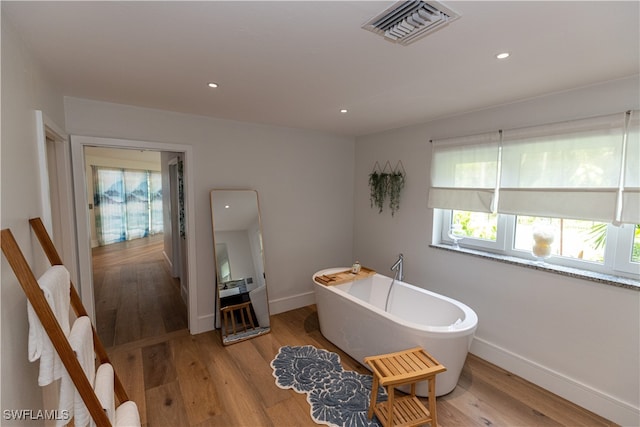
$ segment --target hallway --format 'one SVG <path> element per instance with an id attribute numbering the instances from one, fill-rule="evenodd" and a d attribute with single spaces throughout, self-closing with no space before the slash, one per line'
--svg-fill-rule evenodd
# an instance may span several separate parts
<path id="1" fill-rule="evenodd" d="M 94 248 L 92 254 L 97 332 L 106 348 L 187 328 L 187 308 L 180 295 L 180 280 L 172 278 L 163 259 L 163 234 L 158 234 L 150 237 Z"/>

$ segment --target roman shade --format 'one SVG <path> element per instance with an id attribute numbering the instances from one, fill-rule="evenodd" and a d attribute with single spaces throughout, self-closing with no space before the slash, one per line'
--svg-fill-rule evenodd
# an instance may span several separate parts
<path id="1" fill-rule="evenodd" d="M 500 132 L 490 133 L 432 141 L 431 180 L 431 186 L 428 199 L 428 207 L 432 208 L 455 209 L 486 212 L 492 212 L 495 208 L 499 153 Z"/>
<path id="2" fill-rule="evenodd" d="M 612 115 L 512 130 L 505 130 L 503 134 L 502 167 L 498 213 L 595 220 L 610 222 L 615 220 L 623 150 L 624 121 L 625 117 L 623 113 Z"/>
<path id="3" fill-rule="evenodd" d="M 611 223 L 640 223 L 640 119 L 636 110 L 628 112 L 571 121 L 433 141 L 431 168 L 431 184 L 428 207 L 521 215 L 590 220 Z"/>

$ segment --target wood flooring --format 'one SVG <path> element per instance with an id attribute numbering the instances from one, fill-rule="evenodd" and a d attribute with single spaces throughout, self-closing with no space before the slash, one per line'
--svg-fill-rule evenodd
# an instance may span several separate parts
<path id="1" fill-rule="evenodd" d="M 283 345 L 312 345 L 339 353 L 344 368 L 368 374 L 367 369 L 337 348 L 323 337 L 320 331 L 315 305 L 272 316 L 272 333 L 226 347 L 222 346 L 218 332 L 214 331 L 191 336 L 185 328 L 109 348 L 109 355 L 132 400 L 138 404 L 143 425 L 151 427 L 160 426 L 315 426 L 309 415 L 309 406 L 304 395 L 277 387 L 269 364 Z M 610 426 L 614 424 L 493 365 L 469 354 L 457 387 L 453 392 L 437 399 L 438 425 L 443 426 Z"/>
<path id="2" fill-rule="evenodd" d="M 187 308 L 181 297 L 179 280 L 171 277 L 163 257 L 163 234 L 150 237 L 94 248 L 92 254 L 96 319 L 96 329 L 105 347 L 109 347 L 160 335 L 187 328 Z"/>

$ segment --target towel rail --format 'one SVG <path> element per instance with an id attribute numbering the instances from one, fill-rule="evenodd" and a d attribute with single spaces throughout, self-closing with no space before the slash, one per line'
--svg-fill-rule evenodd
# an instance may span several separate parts
<path id="1" fill-rule="evenodd" d="M 0 236 L 1 249 L 14 272 L 19 282 L 42 324 L 71 379 L 83 400 L 91 416 L 98 427 L 110 427 L 111 424 L 99 401 L 72 348 L 68 341 L 38 284 L 37 280 L 26 260 L 11 231 L 7 229 L 2 229 Z"/>
<path id="2" fill-rule="evenodd" d="M 51 265 L 63 265 L 62 260 L 57 251 L 41 219 L 39 217 L 28 220 L 45 253 Z M 111 363 L 104 347 L 92 323 L 94 345 L 96 354 L 100 363 Z M 88 315 L 77 292 L 72 282 L 71 284 L 71 305 L 78 317 Z M 129 400 L 128 396 L 118 376 L 114 370 L 114 391 L 119 402 L 123 403 Z"/>

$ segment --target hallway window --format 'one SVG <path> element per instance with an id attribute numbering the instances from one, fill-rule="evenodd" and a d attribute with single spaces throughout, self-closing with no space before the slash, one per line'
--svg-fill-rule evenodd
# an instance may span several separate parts
<path id="1" fill-rule="evenodd" d="M 94 187 L 94 203 L 97 239 L 100 246 L 122 241 L 135 239 L 163 232 L 161 176 L 159 172 L 150 171 L 112 168 L 92 166 Z"/>

